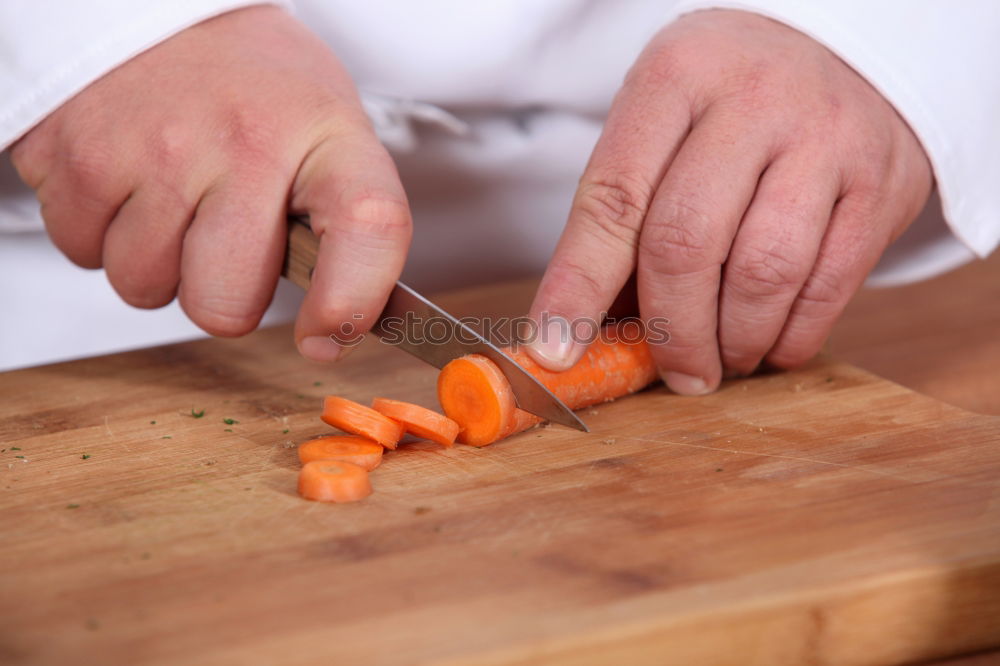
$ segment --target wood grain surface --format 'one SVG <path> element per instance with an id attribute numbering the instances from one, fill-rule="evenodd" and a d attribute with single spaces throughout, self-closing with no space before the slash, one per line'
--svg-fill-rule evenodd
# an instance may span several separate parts
<path id="1" fill-rule="evenodd" d="M 1000 415 L 1000 253 L 995 253 L 988 260 L 974 262 L 954 271 L 926 281 L 893 288 L 864 290 L 855 297 L 836 326 L 828 348 L 835 357 L 918 391 L 975 412 Z"/>
<path id="2" fill-rule="evenodd" d="M 295 496 L 296 443 L 328 431 L 318 419 L 321 397 L 329 392 L 364 401 L 382 395 L 433 405 L 435 370 L 373 341 L 356 350 L 333 371 L 297 357 L 287 327 L 235 340 L 209 340 L 0 374 L 0 662 L 12 664 L 889 664 L 941 658 L 1000 645 L 1000 419 L 966 412 L 833 360 L 820 360 L 800 371 L 728 382 L 716 395 L 682 398 L 659 388 L 583 413 L 593 433 L 583 434 L 557 426 L 535 429 L 485 449 L 412 444 L 390 453 L 373 476 L 375 495 L 355 505 L 322 505 Z M 518 310 L 530 292 L 497 287 L 460 295 L 449 302 L 459 312 Z"/>

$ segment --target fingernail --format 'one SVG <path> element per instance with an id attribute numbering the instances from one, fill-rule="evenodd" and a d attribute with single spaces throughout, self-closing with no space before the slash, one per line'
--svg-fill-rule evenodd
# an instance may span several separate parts
<path id="1" fill-rule="evenodd" d="M 299 350 L 302 355 L 310 360 L 322 362 L 331 362 L 337 359 L 341 354 L 341 347 L 333 340 L 329 337 L 325 336 L 313 336 L 304 338 L 298 345 Z"/>
<path id="2" fill-rule="evenodd" d="M 677 372 L 664 372 L 663 379 L 666 385 L 674 392 L 681 395 L 692 396 L 703 395 L 712 392 L 705 381 L 700 377 L 685 374 Z"/>
<path id="3" fill-rule="evenodd" d="M 536 339 L 532 341 L 528 348 L 529 352 L 538 363 L 551 370 L 563 370 L 572 366 L 577 359 L 575 358 L 577 345 L 572 338 L 569 322 L 564 317 L 553 316 L 543 318 L 543 324 L 540 328 Z"/>

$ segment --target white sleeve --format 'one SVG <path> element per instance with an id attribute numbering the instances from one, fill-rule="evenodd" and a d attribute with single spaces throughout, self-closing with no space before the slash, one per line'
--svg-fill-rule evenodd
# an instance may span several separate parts
<path id="1" fill-rule="evenodd" d="M 0 5 L 0 152 L 68 99 L 113 68 L 187 27 L 211 17 L 239 7 L 266 3 L 288 5 L 288 0 L 112 0 L 1 0 Z"/>
<path id="2" fill-rule="evenodd" d="M 1000 3 L 995 0 L 876 0 L 680 0 L 674 16 L 701 9 L 726 8 L 750 11 L 778 20 L 805 33 L 829 48 L 870 82 L 895 107 L 921 141 L 933 167 L 944 216 L 950 228 L 963 244 L 981 257 L 987 256 L 1000 242 Z"/>

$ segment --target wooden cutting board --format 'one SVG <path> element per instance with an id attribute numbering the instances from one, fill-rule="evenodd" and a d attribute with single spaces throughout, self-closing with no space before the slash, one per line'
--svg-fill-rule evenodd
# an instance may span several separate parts
<path id="1" fill-rule="evenodd" d="M 14 664 L 763 664 L 885 664 L 939 657 L 1000 645 L 1000 419 L 964 412 L 833 360 L 821 360 L 800 371 L 728 382 L 716 395 L 685 399 L 658 388 L 582 413 L 593 433 L 583 434 L 556 426 L 535 429 L 485 449 L 414 444 L 388 455 L 373 477 L 376 494 L 357 505 L 319 505 L 296 497 L 296 443 L 328 431 L 318 419 L 321 396 L 332 393 L 366 401 L 379 394 L 434 406 L 434 370 L 376 342 L 363 345 L 333 370 L 300 360 L 286 327 L 235 340 L 209 340 L 0 374 L 0 662 Z M 449 300 L 457 311 L 519 309 L 530 291 L 508 288 L 474 291 Z"/>

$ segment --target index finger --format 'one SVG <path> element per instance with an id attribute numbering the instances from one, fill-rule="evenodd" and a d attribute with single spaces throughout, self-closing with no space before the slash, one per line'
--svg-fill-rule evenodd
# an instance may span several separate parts
<path id="1" fill-rule="evenodd" d="M 321 361 L 333 361 L 342 350 L 336 338 L 359 335 L 369 329 L 384 306 L 391 290 L 402 270 L 411 237 L 411 221 L 406 197 L 391 158 L 373 136 L 366 133 L 329 141 L 312 152 L 301 172 L 297 184 L 298 194 L 293 199 L 293 209 L 309 213 L 312 228 L 319 237 L 319 249 L 315 268 L 295 326 L 295 338 L 300 351 L 306 357 Z"/>

